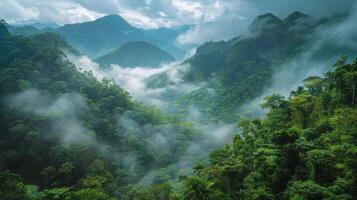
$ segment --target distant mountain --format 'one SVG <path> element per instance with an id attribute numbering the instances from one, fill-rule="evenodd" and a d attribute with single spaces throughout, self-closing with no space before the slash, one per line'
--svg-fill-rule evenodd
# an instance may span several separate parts
<path id="1" fill-rule="evenodd" d="M 35 23 L 31 23 L 26 25 L 32 26 L 36 28 L 41 30 L 46 29 L 55 29 L 61 27 L 58 24 L 54 23 L 41 23 L 37 22 Z"/>
<path id="2" fill-rule="evenodd" d="M 97 62 L 104 66 L 108 66 L 111 64 L 117 64 L 124 67 L 146 66 L 151 67 L 157 67 L 161 64 L 171 62 L 175 60 L 173 56 L 156 46 L 143 41 L 138 41 L 136 42 L 129 42 L 124 44 L 114 51 L 102 56 L 97 59 Z"/>
<path id="3" fill-rule="evenodd" d="M 63 37 L 56 33 L 49 32 L 45 32 L 43 33 L 36 34 L 28 37 L 30 39 L 32 39 L 37 42 L 36 43 L 37 45 L 49 48 L 53 48 L 54 49 L 59 50 L 65 53 L 69 53 L 73 55 L 80 55 L 80 53 L 66 42 L 65 41 L 63 38 Z"/>
<path id="4" fill-rule="evenodd" d="M 43 32 L 42 31 L 35 27 L 28 25 L 18 26 L 8 25 L 7 27 L 10 33 L 14 35 L 19 35 L 28 36 L 36 34 Z"/>
<path id="5" fill-rule="evenodd" d="M 8 37 L 11 36 L 7 28 L 6 27 L 5 22 L 1 21 L 0 22 L 0 39 L 3 39 Z"/>
<path id="6" fill-rule="evenodd" d="M 145 34 L 149 35 L 155 38 L 165 42 L 174 44 L 178 46 L 179 48 L 188 49 L 187 47 L 177 43 L 177 37 L 180 35 L 185 33 L 195 26 L 193 25 L 183 25 L 181 26 L 177 26 L 168 28 L 164 27 L 156 29 L 154 29 L 142 30 L 146 33 Z"/>
<path id="7" fill-rule="evenodd" d="M 161 40 L 159 35 L 158 37 L 153 36 L 152 31 L 143 30 L 132 26 L 120 16 L 116 15 L 108 15 L 94 21 L 74 24 L 69 24 L 59 28 L 55 31 L 65 37 L 70 44 L 80 51 L 92 57 L 97 57 L 105 54 L 111 51 L 117 47 L 127 42 L 134 41 L 144 41 L 158 46 L 162 49 L 168 52 L 177 58 L 184 57 L 185 51 L 177 47 L 169 40 Z M 150 31 L 150 35 L 146 33 Z"/>
<path id="8" fill-rule="evenodd" d="M 262 94 L 263 91 L 272 84 L 274 74 L 289 67 L 294 58 L 298 58 L 307 60 L 311 63 L 320 63 L 339 56 L 342 54 L 357 54 L 357 46 L 343 44 L 335 39 L 327 39 L 322 33 L 328 33 L 332 29 L 333 25 L 337 25 L 347 18 L 343 15 L 336 17 L 316 19 L 310 16 L 298 12 L 294 12 L 285 19 L 281 19 L 271 14 L 266 14 L 258 16 L 250 25 L 245 33 L 240 36 L 227 41 L 213 42 L 206 43 L 197 48 L 196 54 L 191 58 L 183 62 L 191 66 L 190 70 L 184 72 L 185 82 L 208 82 L 204 86 L 188 94 L 176 101 L 180 111 L 193 107 L 197 108 L 209 118 L 228 121 L 236 120 L 241 114 L 241 106 Z M 166 76 L 160 75 L 148 78 L 152 81 L 148 83 L 151 87 L 166 87 L 163 85 L 155 85 L 155 83 L 163 83 L 159 79 Z M 300 66 L 299 72 L 311 70 L 313 66 Z"/>
<path id="9" fill-rule="evenodd" d="M 60 26 L 54 23 L 29 23 L 27 24 L 15 24 L 7 25 L 7 27 L 10 33 L 14 35 L 19 35 L 28 36 L 41 33 L 48 32 L 54 32 L 56 28 L 57 28 Z"/>

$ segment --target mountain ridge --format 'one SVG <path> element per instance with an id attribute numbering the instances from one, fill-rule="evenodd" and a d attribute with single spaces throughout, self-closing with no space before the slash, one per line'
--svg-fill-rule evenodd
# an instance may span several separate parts
<path id="1" fill-rule="evenodd" d="M 149 67 L 158 67 L 162 64 L 172 62 L 175 60 L 173 56 L 157 47 L 156 45 L 153 45 L 144 41 L 132 41 L 123 44 L 115 50 L 96 59 L 98 63 L 105 67 L 109 67 L 112 64 L 116 64 L 125 67 L 136 67 L 140 66 Z"/>
<path id="2" fill-rule="evenodd" d="M 174 45 L 174 41 L 166 40 L 168 41 L 161 41 L 159 37 L 154 37 L 150 34 L 146 34 L 146 30 L 137 28 L 129 24 L 125 19 L 118 15 L 111 14 L 97 19 L 94 21 L 65 25 L 55 30 L 63 36 L 77 49 L 93 58 L 106 54 L 124 43 L 132 41 L 144 41 L 158 46 L 171 54 L 177 58 L 184 57 L 185 51 Z"/>

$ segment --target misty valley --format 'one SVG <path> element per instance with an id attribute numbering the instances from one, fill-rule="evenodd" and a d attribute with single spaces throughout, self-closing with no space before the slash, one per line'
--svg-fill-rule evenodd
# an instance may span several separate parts
<path id="1" fill-rule="evenodd" d="M 330 1 L 326 1 L 326 13 L 319 12 L 311 13 L 314 3 L 303 6 L 297 3 L 288 8 L 289 13 L 281 14 L 281 4 L 249 3 L 245 0 L 234 2 L 222 0 L 204 2 L 200 1 L 174 0 L 165 8 L 162 1 L 144 1 L 137 4 L 130 1 L 104 1 L 100 3 L 72 0 L 59 1 L 58 6 L 69 12 L 52 10 L 51 3 L 14 0 L 5 2 L 0 14 L 0 200 L 266 200 L 357 200 L 357 6 L 354 0 L 343 9 Z M 131 3 L 145 6 L 134 11 L 129 9 Z M 155 4 L 160 11 L 154 12 Z"/>

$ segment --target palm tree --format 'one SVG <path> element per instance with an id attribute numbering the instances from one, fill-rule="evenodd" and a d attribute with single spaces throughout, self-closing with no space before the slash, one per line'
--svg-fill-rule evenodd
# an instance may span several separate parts
<path id="1" fill-rule="evenodd" d="M 192 177 L 185 179 L 184 185 L 185 187 L 185 192 L 184 199 L 187 200 L 213 200 L 214 192 L 212 188 L 212 186 L 215 184 L 212 182 L 206 181 L 205 179 L 198 177 Z"/>

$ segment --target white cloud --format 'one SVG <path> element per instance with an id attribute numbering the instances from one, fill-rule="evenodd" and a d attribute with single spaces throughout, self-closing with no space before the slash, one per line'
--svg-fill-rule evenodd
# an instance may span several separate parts
<path id="1" fill-rule="evenodd" d="M 0 11 L 0 17 L 6 19 L 8 22 L 13 23 L 20 21 L 24 21 L 39 20 L 40 11 L 36 7 L 26 6 L 21 2 L 10 0 L 5 0 L 1 2 Z"/>
<path id="2" fill-rule="evenodd" d="M 225 40 L 230 39 L 237 36 L 241 34 L 245 31 L 248 26 L 249 21 L 244 19 L 239 19 L 241 20 L 226 21 L 211 23 L 198 24 L 187 31 L 186 33 L 182 34 L 177 38 L 177 42 L 182 45 L 201 44 L 208 41 L 212 41 Z"/>
<path id="3" fill-rule="evenodd" d="M 115 80 L 118 85 L 119 85 L 127 91 L 137 100 L 153 105 L 158 106 L 164 110 L 169 106 L 168 98 L 173 98 L 185 94 L 202 86 L 202 84 L 194 84 L 184 83 L 181 78 L 180 74 L 189 68 L 189 66 L 180 64 L 176 62 L 162 65 L 160 68 L 138 67 L 130 68 L 125 68 L 114 64 L 110 70 L 101 70 L 100 66 L 85 56 L 76 57 L 69 55 L 70 61 L 74 63 L 80 71 L 91 71 L 98 80 L 102 80 L 104 78 L 109 78 Z M 169 79 L 175 84 L 162 88 L 146 88 L 146 79 L 155 74 L 159 74 L 163 72 L 167 73 Z"/>
<path id="4" fill-rule="evenodd" d="M 39 22 L 54 22 L 60 24 L 81 22 L 93 20 L 104 15 L 88 9 L 73 0 L 64 0 L 60 1 L 48 0 L 5 0 L 1 2 L 0 13 L 0 17 L 3 18 L 10 23 L 16 23 Z"/>
<path id="5" fill-rule="evenodd" d="M 100 1 L 94 0 L 63 0 L 59 1 L 51 0 L 3 0 L 0 10 L 1 17 L 12 23 L 20 23 L 32 21 L 49 22 L 54 22 L 59 24 L 80 22 L 92 20 L 106 14 L 117 14 L 121 15 L 127 20 L 134 25 L 145 28 L 150 28 L 165 27 L 186 24 L 191 24 L 221 20 L 229 20 L 239 18 L 239 11 L 246 9 L 248 4 L 244 4 L 244 9 L 242 0 L 233 1 L 229 0 L 211 0 L 203 1 L 181 0 L 107 0 Z"/>
<path id="6" fill-rule="evenodd" d="M 208 22 L 237 20 L 243 18 L 251 21 L 256 15 L 267 12 L 272 12 L 280 17 L 284 17 L 290 13 L 296 10 L 319 16 L 328 15 L 338 12 L 343 12 L 350 11 L 355 0 L 343 0 L 339 1 L 331 0 L 316 0 L 312 1 L 308 0 L 207 0 L 103 0 L 101 1 L 95 0 L 2 0 L 0 10 L 0 17 L 12 23 L 26 22 L 30 21 L 53 22 L 60 24 L 80 22 L 92 20 L 106 14 L 117 14 L 121 15 L 133 25 L 144 28 L 152 28 L 188 24 L 200 24 Z"/>

